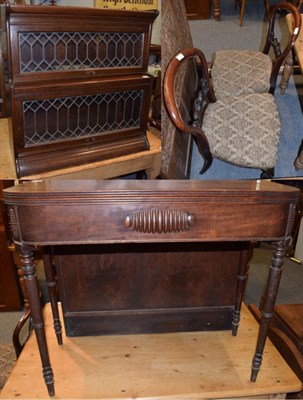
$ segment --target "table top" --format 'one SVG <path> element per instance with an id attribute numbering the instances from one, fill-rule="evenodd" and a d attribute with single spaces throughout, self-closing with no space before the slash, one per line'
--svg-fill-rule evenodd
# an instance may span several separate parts
<path id="1" fill-rule="evenodd" d="M 156 196 L 157 193 L 175 197 L 181 193 L 183 197 L 202 196 L 208 197 L 213 196 L 226 198 L 230 196 L 237 196 L 242 197 L 253 196 L 257 197 L 268 196 L 274 197 L 278 195 L 284 197 L 295 199 L 298 196 L 299 190 L 293 187 L 272 182 L 269 180 L 165 180 L 75 180 L 50 180 L 38 180 L 15 186 L 5 190 L 5 197 L 8 201 L 10 197 L 27 196 L 34 196 L 37 198 L 49 195 L 61 197 L 72 196 L 76 196 L 78 201 L 80 195 L 85 196 L 90 196 L 122 195 L 135 196 L 137 192 L 141 196 Z"/>

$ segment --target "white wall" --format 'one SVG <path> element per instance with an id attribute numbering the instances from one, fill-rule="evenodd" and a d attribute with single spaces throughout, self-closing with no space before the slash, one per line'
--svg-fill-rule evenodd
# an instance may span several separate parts
<path id="1" fill-rule="evenodd" d="M 152 38 L 151 42 L 154 44 L 161 44 L 161 4 L 162 0 L 158 0 L 158 6 L 159 14 L 155 21 L 153 25 Z"/>

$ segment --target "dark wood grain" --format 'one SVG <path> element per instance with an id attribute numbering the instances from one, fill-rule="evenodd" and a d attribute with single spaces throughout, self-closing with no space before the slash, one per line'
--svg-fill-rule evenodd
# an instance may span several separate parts
<path id="1" fill-rule="evenodd" d="M 158 11 L 138 11 L 118 10 L 82 7 L 56 7 L 46 6 L 42 7 L 30 6 L 11 5 L 8 9 L 9 21 L 9 43 L 11 51 L 11 65 L 14 82 L 18 82 L 24 80 L 31 81 L 57 79 L 61 78 L 70 79 L 86 77 L 97 76 L 137 73 L 144 73 L 147 69 L 152 21 L 158 16 Z M 143 41 L 140 47 L 142 62 L 137 66 L 117 67 L 113 68 L 111 65 L 101 68 L 87 68 L 81 71 L 78 68 L 65 70 L 59 67 L 52 71 L 42 70 L 39 73 L 34 71 L 22 74 L 20 70 L 20 59 L 19 36 L 20 32 L 80 32 L 96 32 L 101 34 L 110 33 L 142 33 L 143 37 Z"/>
<path id="2" fill-rule="evenodd" d="M 231 329 L 233 308 L 236 301 L 237 277 L 241 255 L 248 246 L 247 242 L 235 243 L 220 243 L 220 247 L 213 243 L 168 243 L 164 245 L 159 243 L 70 246 L 61 246 L 55 248 L 55 262 L 60 290 L 60 299 L 63 311 L 66 332 L 68 336 L 125 333 L 147 333 L 183 331 Z M 224 272 L 222 269 L 223 259 L 224 261 Z"/>
<path id="3" fill-rule="evenodd" d="M 14 110 L 13 115 L 13 132 L 18 176 L 27 176 L 48 171 L 85 164 L 146 150 L 149 148 L 146 133 L 151 91 L 151 77 L 133 75 L 100 79 L 57 82 L 55 86 L 52 82 L 32 85 L 28 83 L 15 87 L 13 93 Z M 60 104 L 59 108 L 49 106 L 49 110 L 36 114 L 30 111 L 24 111 L 24 104 L 34 103 L 37 107 L 49 100 L 53 104 L 56 98 Z M 41 138 L 45 133 L 46 125 L 48 131 L 58 139 L 37 140 L 37 144 L 28 145 L 26 137 L 34 137 L 36 131 Z M 96 98 L 93 105 L 89 106 L 64 108 L 64 105 L 79 101 L 79 105 L 87 98 L 89 104 L 92 97 Z M 106 115 L 108 119 L 107 129 L 98 127 L 98 118 L 105 121 Z M 131 93 L 137 93 L 138 100 L 128 102 L 127 98 L 132 96 Z M 107 106 L 102 98 L 106 96 L 110 97 Z M 60 128 L 62 133 L 69 126 L 68 134 L 60 135 Z M 82 125 L 89 132 L 84 135 L 81 129 Z M 134 114 L 133 109 L 136 105 L 138 111 Z M 119 100 L 115 101 L 115 96 L 119 96 Z M 100 95 L 100 101 L 96 96 Z M 122 128 L 119 128 L 119 121 Z"/>
<path id="4" fill-rule="evenodd" d="M 274 306 L 282 270 L 284 252 L 291 235 L 299 192 L 296 188 L 264 181 L 114 181 L 51 181 L 27 183 L 6 190 L 3 195 L 8 208 L 14 240 L 21 255 L 32 315 L 49 393 L 53 395 L 52 372 L 48 358 L 35 272 L 31 260 L 31 252 L 35 246 L 54 246 L 66 325 L 70 334 L 126 332 L 141 319 L 141 331 L 153 330 L 156 323 L 164 323 L 164 330 L 182 329 L 191 320 L 193 329 L 205 329 L 205 324 L 212 324 L 220 314 L 225 327 L 229 314 L 234 326 L 238 326 L 246 269 L 249 240 L 273 240 L 275 244 L 264 300 L 263 312 L 253 365 L 251 380 L 255 381 L 260 368 L 268 329 Z M 209 263 L 209 254 L 218 252 L 214 275 L 202 274 Z M 226 280 L 223 276 L 226 271 L 234 281 L 233 292 L 228 293 L 225 289 Z M 224 253 L 234 249 L 236 258 L 227 265 Z M 141 278 L 149 274 L 154 285 L 147 286 Z M 133 217 L 139 229 L 133 229 L 129 222 Z M 221 304 L 216 303 L 216 294 L 222 291 Z M 101 289 L 98 282 L 104 278 L 107 283 Z M 154 317 L 155 311 L 163 315 L 157 321 Z M 57 321 L 57 306 L 54 300 L 54 316 Z M 197 324 L 199 311 L 205 314 Z M 184 314 L 184 308 L 189 305 L 190 312 Z M 70 285 L 66 283 L 66 277 L 73 279 Z M 217 274 L 222 275 L 222 280 L 214 279 Z M 180 315 L 177 324 L 175 317 L 178 311 Z M 189 258 L 196 251 L 197 257 Z M 53 282 L 51 273 L 48 282 Z M 133 276 L 139 285 L 134 285 Z M 136 309 L 139 303 L 141 310 Z"/>
<path id="5" fill-rule="evenodd" d="M 2 194 L 3 189 L 13 185 L 12 181 L 0 181 L 0 267 L 0 311 L 14 311 L 22 309 L 22 303 L 21 290 L 18 277 L 17 270 L 14 264 L 12 254 L 9 250 L 8 246 L 11 239 L 8 233 L 8 222 L 5 207 L 3 203 Z"/>
<path id="6" fill-rule="evenodd" d="M 8 46 L 11 81 L 12 124 L 17 176 L 23 177 L 109 159 L 150 149 L 146 134 L 151 92 L 152 79 L 147 73 L 152 24 L 159 11 L 132 11 L 77 7 L 64 7 L 7 5 Z"/>

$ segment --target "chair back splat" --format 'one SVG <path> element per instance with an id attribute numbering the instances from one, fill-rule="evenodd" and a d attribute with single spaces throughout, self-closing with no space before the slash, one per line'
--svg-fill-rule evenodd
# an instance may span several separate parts
<path id="1" fill-rule="evenodd" d="M 288 2 L 283 2 L 277 4 L 272 7 L 269 17 L 269 23 L 266 41 L 263 49 L 263 53 L 268 55 L 271 48 L 272 48 L 275 55 L 275 57 L 272 61 L 272 69 L 270 79 L 270 93 L 274 93 L 279 72 L 281 66 L 288 55 L 292 49 L 298 37 L 301 27 L 301 17 L 299 9 L 290 3 Z M 277 16 L 282 10 L 286 11 L 285 10 L 292 14 L 293 20 L 293 29 L 286 44 L 281 51 L 281 46 L 275 35 L 275 25 L 277 21 Z"/>

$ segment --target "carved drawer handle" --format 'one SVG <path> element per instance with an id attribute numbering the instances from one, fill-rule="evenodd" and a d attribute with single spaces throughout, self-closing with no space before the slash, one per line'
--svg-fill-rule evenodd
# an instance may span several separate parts
<path id="1" fill-rule="evenodd" d="M 185 231 L 195 224 L 196 219 L 193 215 L 186 212 L 175 210 L 168 210 L 155 209 L 151 210 L 145 210 L 136 212 L 132 212 L 131 214 L 126 216 L 123 220 L 123 224 L 125 228 L 132 228 L 133 231 L 144 233 L 150 233 L 155 234 L 180 232 Z"/>

